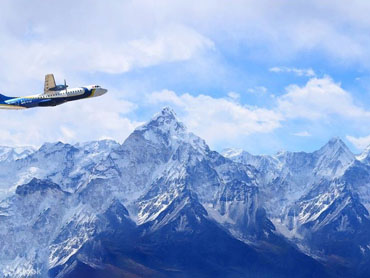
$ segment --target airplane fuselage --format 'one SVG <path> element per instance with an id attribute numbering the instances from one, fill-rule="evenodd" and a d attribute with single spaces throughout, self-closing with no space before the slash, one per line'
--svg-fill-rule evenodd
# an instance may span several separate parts
<path id="1" fill-rule="evenodd" d="M 101 96 L 107 92 L 107 90 L 97 85 L 91 85 L 89 86 L 73 88 L 66 88 L 62 90 L 49 91 L 48 93 L 44 94 L 33 95 L 22 97 L 9 97 L 0 95 L 0 109 L 23 109 L 37 107 L 41 107 L 54 106 L 62 104 L 66 102 L 82 99 L 93 97 Z"/>

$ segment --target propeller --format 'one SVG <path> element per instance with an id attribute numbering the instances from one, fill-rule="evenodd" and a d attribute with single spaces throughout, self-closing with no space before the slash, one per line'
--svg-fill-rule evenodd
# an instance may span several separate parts
<path id="1" fill-rule="evenodd" d="M 66 83 L 66 79 L 64 79 L 64 87 L 67 88 L 68 86 Z"/>

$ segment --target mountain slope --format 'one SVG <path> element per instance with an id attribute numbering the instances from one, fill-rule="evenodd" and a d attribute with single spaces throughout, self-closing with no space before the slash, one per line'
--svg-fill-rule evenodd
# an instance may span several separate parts
<path id="1" fill-rule="evenodd" d="M 98 265 L 93 265 L 89 262 L 80 259 L 75 261 L 72 268 L 57 277 L 108 277 L 120 277 L 119 275 L 130 277 L 259 277 L 289 277 L 292 272 L 296 273 L 296 277 L 328 277 L 321 265 L 293 248 L 288 243 L 281 241 L 279 247 L 275 246 L 275 250 L 271 252 L 271 245 L 265 247 L 255 248 L 235 239 L 219 225 L 209 218 L 206 211 L 199 202 L 195 194 L 185 188 L 156 219 L 139 226 L 137 233 L 129 235 L 124 227 L 113 232 L 99 235 L 84 246 L 77 256 L 83 259 L 93 254 L 104 254 Z"/>
<path id="2" fill-rule="evenodd" d="M 339 275 L 366 277 L 369 270 L 363 267 L 369 260 L 369 235 L 370 223 L 368 210 L 370 201 L 370 169 L 367 163 L 367 151 L 357 158 L 353 155 L 341 140 L 337 138 L 333 138 L 319 150 L 312 153 L 280 153 L 273 157 L 263 156 L 253 156 L 244 152 L 234 152 L 229 150 L 224 154 L 243 164 L 250 164 L 261 170 L 259 180 L 264 184 L 262 190 L 268 214 L 272 219 L 278 230 L 302 246 L 306 253 L 315 255 L 327 261 L 328 265 Z"/>
<path id="3" fill-rule="evenodd" d="M 287 212 L 285 208 L 291 205 L 303 195 L 308 192 L 313 185 L 323 179 L 331 179 L 343 175 L 345 170 L 355 161 L 355 157 L 346 146 L 339 138 L 333 138 L 324 146 L 320 149 L 312 153 L 298 152 L 281 152 L 274 156 L 255 156 L 243 151 L 235 152 L 231 150 L 225 151 L 224 155 L 236 162 L 246 165 L 254 166 L 260 173 L 259 179 L 261 186 L 261 191 L 264 196 L 265 202 L 270 215 L 274 217 L 280 217 Z"/>

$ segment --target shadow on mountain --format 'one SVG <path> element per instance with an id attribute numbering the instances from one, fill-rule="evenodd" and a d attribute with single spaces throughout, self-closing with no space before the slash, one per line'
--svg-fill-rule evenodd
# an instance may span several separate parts
<path id="1" fill-rule="evenodd" d="M 61 268 L 50 270 L 51 277 L 64 277 L 68 278 L 81 277 L 99 278 L 106 277 L 137 277 L 180 278 L 191 277 L 198 278 L 213 277 L 292 277 L 293 272 L 295 277 L 329 277 L 321 265 L 311 258 L 302 254 L 278 236 L 271 236 L 270 240 L 258 245 L 244 243 L 234 238 L 220 226 L 209 218 L 206 211 L 198 201 L 196 195 L 190 191 L 185 189 L 166 209 L 161 212 L 155 220 L 137 227 L 127 218 L 121 222 L 116 219 L 129 216 L 126 214 L 122 215 L 124 207 L 106 213 L 112 222 L 112 229 L 108 232 L 101 233 L 91 240 Z"/>

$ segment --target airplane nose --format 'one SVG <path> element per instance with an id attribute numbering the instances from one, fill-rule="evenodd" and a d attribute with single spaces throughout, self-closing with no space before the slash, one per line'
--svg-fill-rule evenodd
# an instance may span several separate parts
<path id="1" fill-rule="evenodd" d="M 103 95 L 103 94 L 107 93 L 108 90 L 103 88 L 99 88 L 98 92 L 97 92 L 99 96 Z"/>

